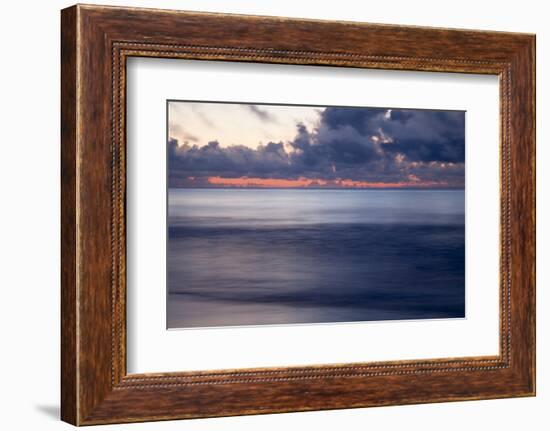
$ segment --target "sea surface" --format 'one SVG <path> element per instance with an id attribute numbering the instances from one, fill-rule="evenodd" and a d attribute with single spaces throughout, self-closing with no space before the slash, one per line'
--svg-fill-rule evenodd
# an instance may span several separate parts
<path id="1" fill-rule="evenodd" d="M 168 195 L 168 228 L 167 273 L 168 283 L 167 328 L 211 327 L 251 325 L 344 322 L 408 319 L 459 318 L 465 315 L 465 259 L 464 190 L 332 190 L 244 189 L 170 189 Z"/>

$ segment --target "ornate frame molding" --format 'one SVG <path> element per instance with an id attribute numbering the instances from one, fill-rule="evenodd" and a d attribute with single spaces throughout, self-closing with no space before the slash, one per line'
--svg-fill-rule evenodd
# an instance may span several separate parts
<path id="1" fill-rule="evenodd" d="M 515 34 L 254 17 L 79 5 L 62 11 L 62 271 L 62 419 L 74 424 L 89 424 L 382 405 L 534 395 L 534 279 L 534 36 Z M 501 132 L 501 172 L 500 355 L 493 357 L 444 358 L 431 360 L 342 364 L 320 366 L 126 375 L 125 193 L 126 59 L 131 56 L 332 66 L 493 74 L 500 76 Z M 265 33 L 255 37 L 252 30 L 259 25 L 285 30 L 286 40 Z M 322 36 L 336 30 L 341 37 L 335 43 Z M 219 33 L 202 31 L 203 25 L 217 25 Z M 306 40 L 311 33 L 321 35 L 319 43 Z M 250 393 L 263 394 L 260 400 Z M 185 34 L 177 30 L 186 26 Z"/>

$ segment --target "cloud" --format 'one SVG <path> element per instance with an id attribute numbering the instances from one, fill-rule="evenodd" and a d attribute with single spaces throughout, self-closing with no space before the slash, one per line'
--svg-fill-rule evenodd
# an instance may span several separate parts
<path id="1" fill-rule="evenodd" d="M 215 123 L 203 112 L 201 108 L 200 108 L 195 104 L 191 104 L 190 106 L 192 110 L 203 123 L 210 128 L 216 129 L 217 127 Z"/>
<path id="2" fill-rule="evenodd" d="M 455 111 L 428 111 L 419 110 L 415 111 L 392 111 L 390 121 L 386 121 L 382 126 L 392 139 L 392 145 L 388 146 L 388 151 L 404 154 L 409 160 L 427 162 L 436 161 L 441 162 L 464 163 L 465 153 L 465 116 L 463 112 Z M 402 117 L 408 115 L 407 119 Z"/>
<path id="3" fill-rule="evenodd" d="M 199 141 L 198 137 L 188 132 L 178 123 L 170 123 L 169 128 L 170 137 L 171 136 L 176 136 L 180 138 L 184 141 L 197 142 Z"/>
<path id="4" fill-rule="evenodd" d="M 268 122 L 276 122 L 276 120 L 275 116 L 266 110 L 261 108 L 257 106 L 259 105 L 253 105 L 248 104 L 244 105 L 241 105 L 246 109 L 258 117 L 261 121 Z"/>
<path id="5" fill-rule="evenodd" d="M 176 140 L 170 140 L 168 148 L 169 162 L 169 172 L 171 183 L 178 179 L 187 176 L 203 177 L 212 176 L 239 177 L 252 174 L 262 177 L 269 177 L 274 175 L 281 177 L 292 174 L 292 168 L 289 154 L 285 151 L 283 142 L 276 143 L 270 142 L 265 145 L 260 145 L 257 149 L 236 145 L 224 148 L 216 141 L 212 141 L 201 147 L 187 144 L 179 145 Z"/>
<path id="6" fill-rule="evenodd" d="M 169 143 L 169 166 L 170 185 L 175 186 L 185 184 L 188 177 L 201 178 L 206 177 L 296 179 L 304 178 L 332 183 L 342 179 L 359 182 L 427 184 L 438 184 L 455 187 L 464 187 L 464 113 L 456 111 L 403 110 L 375 108 L 351 108 L 329 107 L 320 112 L 319 123 L 315 128 L 309 129 L 302 123 L 296 124 L 296 136 L 289 142 L 270 142 L 254 149 L 241 145 L 223 147 L 215 140 L 204 146 L 181 144 L 172 139 Z"/>
<path id="7" fill-rule="evenodd" d="M 409 160 L 427 162 L 434 161 L 460 163 L 464 163 L 464 113 L 459 111 L 409 110 L 391 110 L 375 108 L 336 108 L 326 108 L 321 116 L 320 139 L 324 140 L 323 133 L 331 132 L 333 136 L 350 128 L 363 138 L 369 137 L 378 144 L 383 142 L 382 152 L 387 153 L 405 155 Z M 358 140 L 352 141 L 357 144 Z"/>

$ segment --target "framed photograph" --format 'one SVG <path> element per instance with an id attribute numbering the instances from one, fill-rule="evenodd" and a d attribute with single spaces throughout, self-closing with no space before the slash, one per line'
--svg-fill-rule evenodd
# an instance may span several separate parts
<path id="1" fill-rule="evenodd" d="M 62 156 L 62 420 L 83 425 L 529 396 L 535 396 L 535 35 L 523 34 L 81 5 L 62 10 Z"/>

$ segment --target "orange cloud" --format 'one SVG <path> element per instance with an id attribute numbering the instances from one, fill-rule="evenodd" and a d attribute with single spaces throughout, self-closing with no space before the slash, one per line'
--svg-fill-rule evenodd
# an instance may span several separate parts
<path id="1" fill-rule="evenodd" d="M 316 187 L 325 188 L 335 187 L 350 188 L 370 188 L 374 189 L 385 188 L 404 188 L 413 187 L 417 188 L 438 187 L 446 187 L 447 183 L 428 181 L 423 182 L 415 177 L 408 182 L 377 182 L 359 181 L 347 179 L 324 180 L 320 179 L 309 179 L 302 177 L 295 179 L 261 178 L 248 177 L 230 178 L 226 178 L 217 176 L 207 177 L 208 184 L 219 186 L 234 187 L 283 188 L 312 188 Z"/>

